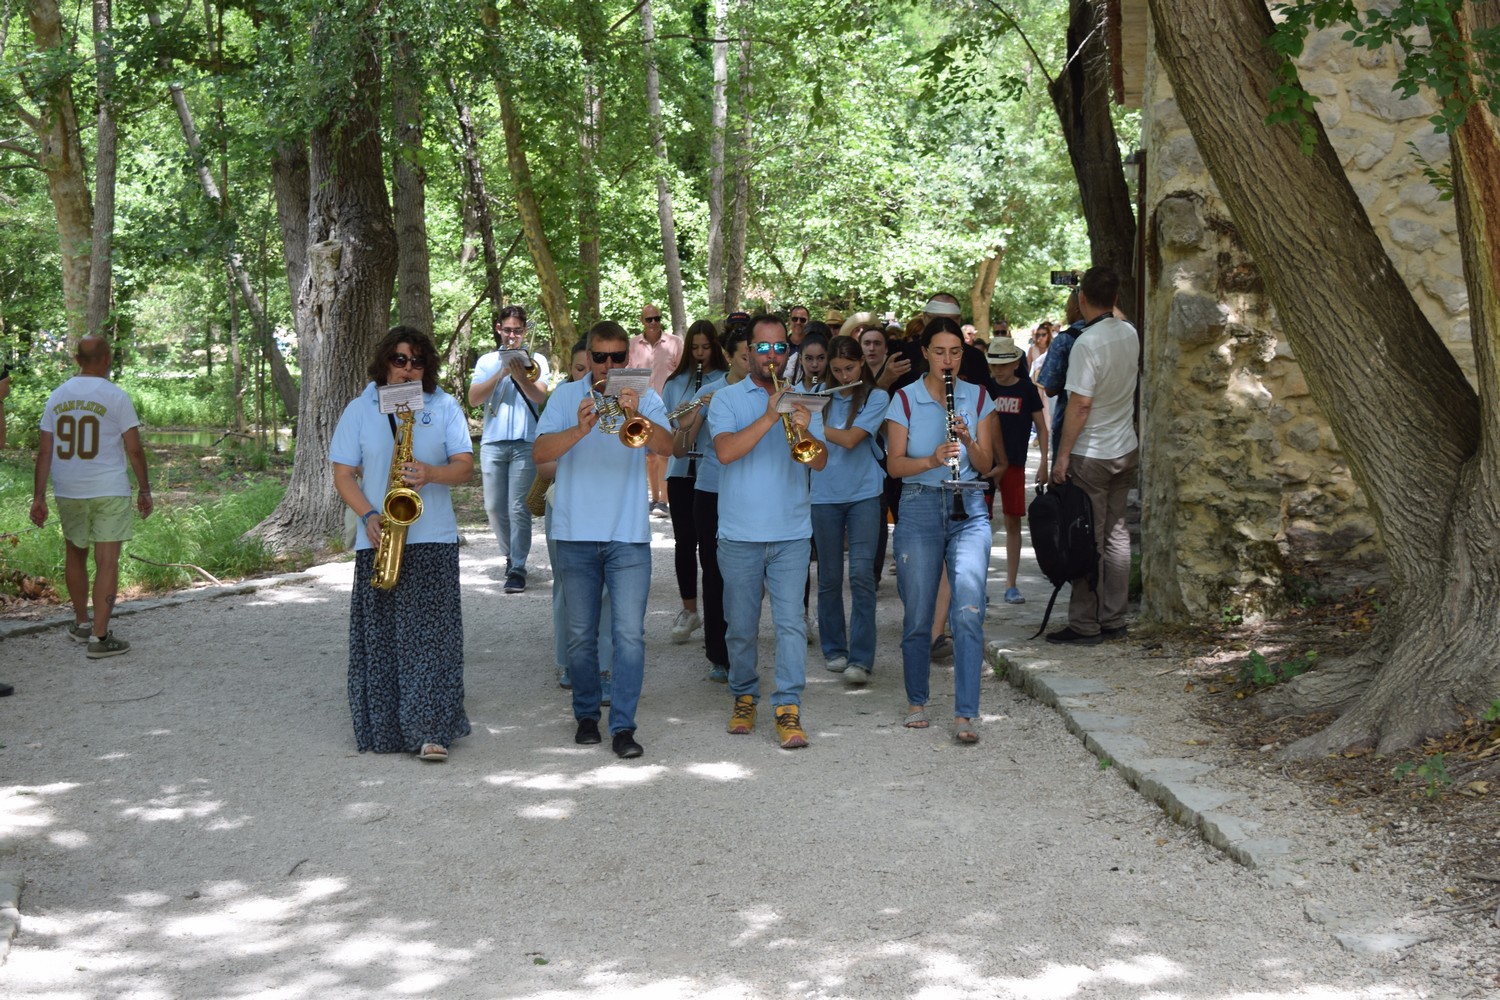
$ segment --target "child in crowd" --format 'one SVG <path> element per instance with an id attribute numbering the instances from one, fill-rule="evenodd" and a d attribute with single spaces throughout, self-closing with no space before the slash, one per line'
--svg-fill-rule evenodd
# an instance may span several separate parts
<path id="1" fill-rule="evenodd" d="M 1029 439 L 1034 427 L 1040 452 L 1039 481 L 1046 475 L 1049 438 L 1043 403 L 1035 384 L 1019 376 L 1017 369 L 1024 356 L 1011 337 L 995 337 L 988 345 L 986 357 L 991 372 L 1000 390 L 993 400 L 999 417 L 999 432 L 995 447 L 995 464 L 991 476 L 997 485 L 1006 529 L 1007 585 L 1004 597 L 1007 604 L 1024 604 L 1025 600 L 1016 585 L 1021 551 L 1021 519 L 1026 513 L 1025 477 Z"/>

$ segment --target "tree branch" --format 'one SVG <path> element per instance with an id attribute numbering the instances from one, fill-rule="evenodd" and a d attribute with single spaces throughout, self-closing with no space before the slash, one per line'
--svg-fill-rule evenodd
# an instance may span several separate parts
<path id="1" fill-rule="evenodd" d="M 16 153 L 26 157 L 39 166 L 42 158 L 39 153 L 34 150 L 25 147 L 13 140 L 4 140 L 0 142 L 0 150 L 4 150 Z"/>
<path id="2" fill-rule="evenodd" d="M 607 29 L 606 34 L 612 33 L 619 28 L 638 13 L 645 5 L 648 0 L 640 0 L 635 6 Z"/>
<path id="3" fill-rule="evenodd" d="M 1053 83 L 1053 77 L 1048 72 L 1045 63 L 1035 49 L 1017 17 L 995 0 L 985 0 L 993 9 L 1008 21 L 1020 37 L 1046 79 L 1050 88 Z M 1078 49 L 1082 51 L 1082 45 Z"/>

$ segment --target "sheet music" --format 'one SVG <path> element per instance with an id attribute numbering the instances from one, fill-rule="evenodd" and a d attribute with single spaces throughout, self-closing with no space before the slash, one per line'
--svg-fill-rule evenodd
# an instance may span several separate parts
<path id="1" fill-rule="evenodd" d="M 604 395 L 617 396 L 625 389 L 634 389 L 641 400 L 651 388 L 652 368 L 621 368 L 609 370 Z"/>
<path id="2" fill-rule="evenodd" d="M 794 405 L 800 403 L 811 413 L 821 413 L 827 406 L 832 398 L 830 394 L 789 391 L 782 397 L 777 406 L 777 413 L 792 413 Z"/>
<path id="3" fill-rule="evenodd" d="M 378 387 L 379 410 L 380 414 L 393 414 L 404 406 L 414 412 L 420 412 L 424 407 L 423 385 L 420 381 L 399 384 L 390 384 Z"/>
<path id="4" fill-rule="evenodd" d="M 500 349 L 499 354 L 499 360 L 502 371 L 507 370 L 512 361 L 518 361 L 523 367 L 528 366 L 533 362 L 532 356 L 522 349 Z"/>

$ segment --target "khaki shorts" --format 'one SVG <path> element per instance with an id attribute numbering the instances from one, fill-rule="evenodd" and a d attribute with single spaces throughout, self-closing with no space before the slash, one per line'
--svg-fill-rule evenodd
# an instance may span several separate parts
<path id="1" fill-rule="evenodd" d="M 113 496 L 85 499 L 55 498 L 65 539 L 76 548 L 87 548 L 94 542 L 126 541 L 133 537 L 133 513 L 130 496 Z"/>

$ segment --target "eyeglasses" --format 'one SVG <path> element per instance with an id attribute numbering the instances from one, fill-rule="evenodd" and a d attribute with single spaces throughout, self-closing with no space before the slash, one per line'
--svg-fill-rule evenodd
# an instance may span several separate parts
<path id="1" fill-rule="evenodd" d="M 654 324 L 660 324 L 662 321 L 660 316 L 648 316 L 643 318 L 643 323 Z"/>
<path id="2" fill-rule="evenodd" d="M 785 342 L 758 342 L 751 347 L 754 353 L 761 355 L 769 354 L 773 352 L 779 355 L 784 355 L 789 352 L 790 346 Z"/>
<path id="3" fill-rule="evenodd" d="M 628 356 L 628 350 L 612 351 L 614 352 L 590 351 L 593 362 L 597 364 L 602 364 L 608 361 L 618 364 L 623 364 L 627 362 Z"/>
<path id="4" fill-rule="evenodd" d="M 420 357 L 411 357 L 402 353 L 397 353 L 391 356 L 390 362 L 393 367 L 404 368 L 409 366 L 417 370 L 424 370 L 427 364 L 426 360 Z"/>
<path id="5" fill-rule="evenodd" d="M 503 326 L 499 328 L 499 332 L 503 334 L 515 336 L 524 335 L 527 327 L 523 326 L 507 327 Z"/>
<path id="6" fill-rule="evenodd" d="M 792 323 L 805 324 L 810 321 L 808 317 L 799 317 L 793 316 L 788 319 Z"/>

